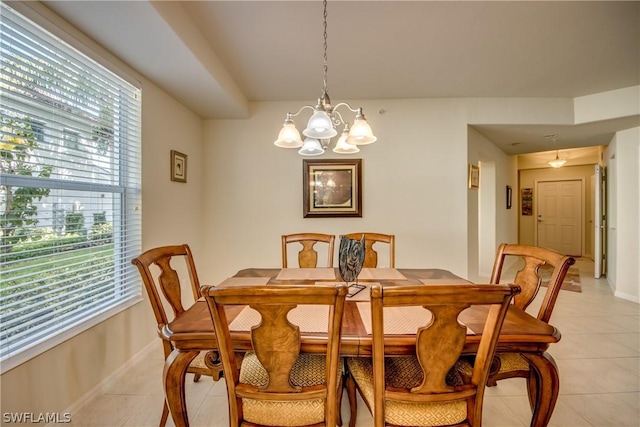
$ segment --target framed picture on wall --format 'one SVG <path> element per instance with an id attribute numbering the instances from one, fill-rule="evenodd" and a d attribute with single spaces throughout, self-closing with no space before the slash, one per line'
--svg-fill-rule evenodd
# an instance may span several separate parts
<path id="1" fill-rule="evenodd" d="M 468 178 L 468 184 L 469 188 L 479 188 L 479 182 L 480 178 L 479 173 L 479 166 L 471 164 L 469 165 Z"/>
<path id="2" fill-rule="evenodd" d="M 329 159 L 327 160 L 303 160 L 303 214 L 304 218 L 315 217 L 362 217 L 362 159 Z"/>
<path id="3" fill-rule="evenodd" d="M 533 188 L 522 188 L 521 191 L 521 215 L 526 216 L 533 216 Z"/>
<path id="4" fill-rule="evenodd" d="M 511 209 L 512 205 L 512 187 L 509 185 L 507 185 L 506 188 L 506 209 Z"/>
<path id="5" fill-rule="evenodd" d="M 171 174 L 170 176 L 172 181 L 187 183 L 187 155 L 171 149 L 170 155 L 171 165 Z"/>

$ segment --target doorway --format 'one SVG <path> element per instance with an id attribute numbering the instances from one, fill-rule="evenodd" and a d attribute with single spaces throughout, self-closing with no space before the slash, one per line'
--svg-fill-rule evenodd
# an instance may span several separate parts
<path id="1" fill-rule="evenodd" d="M 559 180 L 557 181 L 542 181 L 536 182 L 536 189 L 538 194 L 536 212 L 536 232 L 537 246 L 545 247 L 567 255 L 576 256 L 582 256 L 584 215 L 583 208 L 583 180 Z"/>

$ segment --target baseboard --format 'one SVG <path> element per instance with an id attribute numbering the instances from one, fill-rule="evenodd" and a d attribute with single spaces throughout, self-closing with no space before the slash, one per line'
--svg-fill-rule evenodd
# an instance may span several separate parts
<path id="1" fill-rule="evenodd" d="M 83 407 L 103 393 L 118 381 L 120 375 L 127 370 L 138 363 L 148 357 L 150 353 L 159 351 L 158 348 L 158 340 L 154 340 L 133 356 L 110 375 L 86 393 L 63 412 L 62 413 L 74 414 L 80 411 Z M 61 424 L 51 423 L 46 425 L 46 427 L 51 427 L 58 426 Z"/>
<path id="2" fill-rule="evenodd" d="M 614 291 L 614 296 L 628 301 L 636 303 L 640 303 L 640 298 L 636 295 L 629 294 L 624 292 Z"/>

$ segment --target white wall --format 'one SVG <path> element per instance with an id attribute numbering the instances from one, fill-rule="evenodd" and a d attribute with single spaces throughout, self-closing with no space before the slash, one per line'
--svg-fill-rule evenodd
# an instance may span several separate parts
<path id="1" fill-rule="evenodd" d="M 407 100 L 403 101 L 370 101 L 354 104 L 363 106 L 366 115 L 378 138 L 376 143 L 363 147 L 360 153 L 348 157 L 363 159 L 363 218 L 302 218 L 302 184 L 303 158 L 294 150 L 280 149 L 273 145 L 287 111 L 296 111 L 302 103 L 254 103 L 250 120 L 214 120 L 206 122 L 204 156 L 206 160 L 204 191 L 206 220 L 204 226 L 206 252 L 210 260 L 202 274 L 207 280 L 218 281 L 245 267 L 277 267 L 281 265 L 280 250 L 280 234 L 309 231 L 339 234 L 362 231 L 377 231 L 396 235 L 396 267 L 441 267 L 466 277 L 466 218 L 467 164 L 466 159 L 467 129 L 456 100 Z M 339 156 L 332 153 L 321 158 L 334 158 Z M 378 114 L 381 107 L 387 112 Z"/>
<path id="2" fill-rule="evenodd" d="M 616 296 L 640 303 L 640 159 L 640 128 L 634 128 L 617 133 L 605 152 L 605 160 L 607 169 L 608 215 L 607 232 L 608 236 L 607 253 L 607 279 Z"/>
<path id="3" fill-rule="evenodd" d="M 495 252 L 495 243 L 517 240 L 515 209 L 506 210 L 504 199 L 506 184 L 516 188 L 515 161 L 477 133 L 467 131 L 471 116 L 476 124 L 495 119 L 496 111 L 507 111 L 514 121 L 513 100 L 418 99 L 351 102 L 363 108 L 379 140 L 351 157 L 363 159 L 363 218 L 330 219 L 302 217 L 302 158 L 293 150 L 278 149 L 273 144 L 287 111 L 297 111 L 302 102 L 253 103 L 250 120 L 211 120 L 206 122 L 204 132 L 206 165 L 204 191 L 206 219 L 204 226 L 206 252 L 210 259 L 202 273 L 207 281 L 217 282 L 245 267 L 280 267 L 280 234 L 311 231 L 339 234 L 355 231 L 377 231 L 396 234 L 396 266 L 401 267 L 435 267 L 447 269 L 464 277 L 476 278 L 478 271 L 471 272 L 468 260 L 477 256 L 477 243 L 469 241 L 468 225 L 477 219 L 478 211 L 471 204 L 467 180 L 468 163 L 478 160 L 495 162 L 496 234 L 490 249 L 492 259 Z M 526 101 L 517 104 L 520 123 L 532 123 L 556 108 L 556 100 L 550 101 L 549 108 L 541 108 L 541 100 L 536 100 L 529 105 Z M 321 158 L 334 158 L 339 156 L 327 153 Z"/>
<path id="4" fill-rule="evenodd" d="M 469 127 L 468 148 L 468 160 L 470 164 L 479 164 L 481 168 L 480 189 L 468 189 L 469 253 L 469 279 L 475 281 L 484 281 L 489 279 L 497 248 L 500 243 L 518 243 L 517 228 L 517 180 L 516 157 L 507 155 L 473 128 Z M 506 185 L 512 186 L 512 209 L 506 209 Z"/>

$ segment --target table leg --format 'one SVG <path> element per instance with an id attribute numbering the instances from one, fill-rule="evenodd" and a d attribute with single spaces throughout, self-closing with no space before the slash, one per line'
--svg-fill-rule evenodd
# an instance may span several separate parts
<path id="1" fill-rule="evenodd" d="M 165 392 L 165 398 L 173 420 L 176 427 L 188 427 L 189 425 L 185 396 L 185 378 L 186 372 L 191 362 L 197 355 L 199 351 L 181 352 L 176 349 L 174 349 L 167 358 L 164 365 L 163 374 L 163 381 Z"/>
<path id="2" fill-rule="evenodd" d="M 545 352 L 541 354 L 521 354 L 529 361 L 530 367 L 530 377 L 528 380 L 528 387 L 529 399 L 532 410 L 532 416 L 531 427 L 546 427 L 550 421 L 559 393 L 559 375 L 557 366 L 552 356 Z"/>

